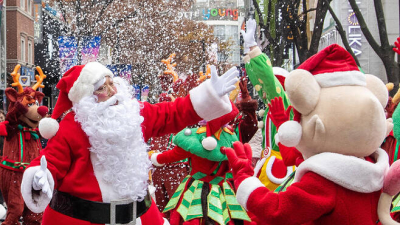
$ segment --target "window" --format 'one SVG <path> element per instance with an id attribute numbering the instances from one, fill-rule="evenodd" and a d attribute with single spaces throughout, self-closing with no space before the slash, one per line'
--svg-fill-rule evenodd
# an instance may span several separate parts
<path id="1" fill-rule="evenodd" d="M 25 9 L 25 0 L 20 0 L 20 7 L 23 9 Z"/>
<path id="2" fill-rule="evenodd" d="M 21 61 L 25 61 L 25 38 L 23 37 L 21 37 Z"/>
<path id="3" fill-rule="evenodd" d="M 27 0 L 27 10 L 29 15 L 31 15 L 32 9 L 32 5 L 31 0 Z"/>
<path id="4" fill-rule="evenodd" d="M 32 49 L 33 45 L 32 47 L 32 42 L 30 41 L 28 41 L 28 62 L 29 64 L 33 64 L 33 62 L 32 57 L 33 59 L 32 55 L 32 51 L 33 53 Z"/>

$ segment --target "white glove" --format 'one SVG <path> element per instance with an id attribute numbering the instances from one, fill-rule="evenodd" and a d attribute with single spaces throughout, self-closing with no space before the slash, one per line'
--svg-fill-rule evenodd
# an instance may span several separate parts
<path id="1" fill-rule="evenodd" d="M 246 54 L 250 51 L 250 47 L 256 46 L 257 44 L 257 42 L 255 40 L 255 33 L 257 26 L 255 19 L 249 19 L 246 23 L 246 32 L 242 30 L 241 31 L 242 37 L 243 35 L 244 45 L 244 53 Z"/>
<path id="2" fill-rule="evenodd" d="M 40 168 L 34 175 L 33 183 L 32 186 L 34 190 L 40 190 L 44 193 L 51 199 L 52 197 L 52 193 L 49 182 L 47 178 L 47 162 L 45 156 L 42 156 L 41 159 L 40 164 Z"/>
<path id="3" fill-rule="evenodd" d="M 226 72 L 220 77 L 218 76 L 215 65 L 211 66 L 211 80 L 210 78 L 211 85 L 216 92 L 219 97 L 222 97 L 236 88 L 235 84 L 240 80 L 238 78 L 239 72 L 236 67 L 233 67 Z"/>

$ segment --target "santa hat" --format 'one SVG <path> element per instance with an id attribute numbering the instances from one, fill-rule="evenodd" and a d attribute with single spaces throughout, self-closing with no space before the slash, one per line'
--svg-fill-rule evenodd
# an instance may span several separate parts
<path id="1" fill-rule="evenodd" d="M 238 110 L 232 102 L 232 110 L 231 112 L 213 120 L 207 122 L 206 127 L 206 138 L 202 140 L 202 144 L 203 148 L 210 151 L 216 148 L 217 144 L 217 140 L 213 136 L 217 131 L 225 125 L 232 121 L 235 118 L 239 111 Z"/>
<path id="2" fill-rule="evenodd" d="M 349 52 L 348 52 L 342 47 L 336 44 L 334 44 L 327 47 L 308 59 L 297 68 L 304 70 L 309 71 L 314 77 L 320 86 L 324 88 L 339 86 L 366 86 L 366 77 L 359 69 L 355 61 Z M 290 147 L 296 146 L 299 142 L 302 134 L 301 130 L 302 130 L 300 123 L 300 115 L 293 121 L 288 121 L 281 125 L 278 131 L 279 142 L 284 145 Z"/>
<path id="3" fill-rule="evenodd" d="M 286 69 L 279 67 L 273 67 L 273 72 L 276 77 L 279 81 L 284 89 L 285 89 L 284 84 L 286 78 L 289 73 Z"/>
<path id="4" fill-rule="evenodd" d="M 313 75 L 319 84 L 322 88 L 338 86 L 352 86 L 356 85 L 361 86 L 366 86 L 366 76 L 359 69 L 355 61 L 349 52 L 342 47 L 336 44 L 332 44 L 313 56 L 308 59 L 302 64 L 297 68 L 309 71 Z"/>
<path id="5" fill-rule="evenodd" d="M 45 118 L 40 121 L 39 126 L 39 131 L 42 136 L 47 139 L 51 138 L 57 133 L 59 126 L 56 120 L 65 112 L 71 109 L 74 103 L 79 102 L 84 97 L 93 95 L 93 92 L 105 83 L 106 76 L 113 77 L 113 73 L 103 65 L 97 62 L 90 62 L 85 65 L 74 66 L 65 73 L 56 86 L 60 92 L 54 109 L 51 118 Z"/>

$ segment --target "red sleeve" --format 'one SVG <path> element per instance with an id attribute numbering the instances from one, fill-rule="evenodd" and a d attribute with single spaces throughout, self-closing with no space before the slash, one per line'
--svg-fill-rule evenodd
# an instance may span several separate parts
<path id="1" fill-rule="evenodd" d="M 171 150 L 164 152 L 158 155 L 157 156 L 157 162 L 161 164 L 171 163 L 179 161 L 190 157 L 191 155 L 191 153 L 182 149 L 181 147 L 175 146 L 175 148 Z"/>
<path id="2" fill-rule="evenodd" d="M 279 150 L 281 154 L 282 158 L 283 161 L 286 166 L 292 166 L 296 165 L 296 160 L 299 158 L 303 158 L 302 154 L 294 147 L 289 147 L 285 146 L 280 143 L 279 144 Z"/>
<path id="3" fill-rule="evenodd" d="M 57 135 L 50 139 L 49 140 L 45 149 L 40 152 L 40 156 L 34 159 L 30 164 L 30 166 L 40 166 L 40 160 L 42 155 L 45 155 L 47 163 L 47 167 L 52 174 L 53 178 L 55 182 L 55 187 L 58 187 L 57 183 L 65 177 L 70 168 L 72 160 L 71 157 L 71 152 L 70 145 L 67 141 L 63 136 L 63 131 L 60 125 L 60 129 L 57 134 Z"/>
<path id="4" fill-rule="evenodd" d="M 258 217 L 262 221 L 266 224 L 304 224 L 315 220 L 323 215 L 332 211 L 335 206 L 336 198 L 336 188 L 335 184 L 312 172 L 307 172 L 302 178 L 300 182 L 295 183 L 288 187 L 286 191 L 278 194 L 270 191 L 264 187 L 260 187 L 254 190 L 250 195 L 247 202 L 247 209 Z"/>
<path id="5" fill-rule="evenodd" d="M 145 118 L 142 124 L 142 128 L 145 141 L 152 137 L 160 136 L 171 133 L 176 133 L 182 130 L 187 126 L 192 125 L 196 123 L 202 119 L 197 114 L 194 109 L 190 99 L 189 95 L 183 98 L 178 98 L 173 102 L 163 102 L 155 104 L 150 104 L 146 102 L 140 103 L 144 106 L 141 111 L 141 115 Z"/>

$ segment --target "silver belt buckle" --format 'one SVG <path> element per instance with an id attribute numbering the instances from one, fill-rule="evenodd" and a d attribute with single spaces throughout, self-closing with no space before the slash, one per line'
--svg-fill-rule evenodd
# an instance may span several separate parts
<path id="1" fill-rule="evenodd" d="M 114 201 L 110 201 L 110 225 L 116 225 L 116 206 L 119 205 L 123 205 L 133 203 L 133 220 L 130 222 L 126 224 L 129 225 L 135 225 L 136 223 L 137 204 L 137 201 L 134 201 L 126 199 L 127 200 Z"/>

